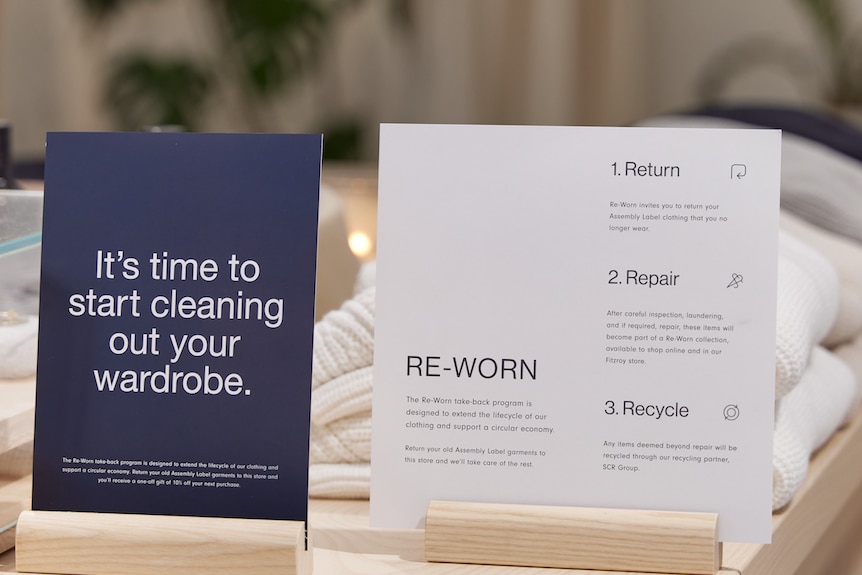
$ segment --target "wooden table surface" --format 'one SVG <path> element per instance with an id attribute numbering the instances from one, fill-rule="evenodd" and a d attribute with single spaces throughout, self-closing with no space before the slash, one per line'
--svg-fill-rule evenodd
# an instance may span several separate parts
<path id="1" fill-rule="evenodd" d="M 840 431 L 814 457 L 806 482 L 791 504 L 781 512 L 774 515 L 773 543 L 769 545 L 743 544 L 724 544 L 721 574 L 798 574 L 829 573 L 833 575 L 862 573 L 862 425 L 862 415 L 857 414 L 850 424 Z M 426 563 L 423 558 L 423 530 L 372 529 L 368 525 L 368 501 L 344 500 L 311 500 L 310 523 L 314 548 L 314 574 L 370 574 L 509 575 L 549 573 L 599 573 L 591 571 Z M 14 572 L 14 549 L 0 555 L 0 572 Z M 8 483 L 0 486 L 0 502 L 9 490 Z"/>

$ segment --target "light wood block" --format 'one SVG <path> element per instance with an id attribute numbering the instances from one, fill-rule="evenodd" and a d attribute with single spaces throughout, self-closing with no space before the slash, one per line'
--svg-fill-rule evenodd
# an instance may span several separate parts
<path id="1" fill-rule="evenodd" d="M 187 575 L 221 573 L 240 575 L 309 575 L 312 569 L 311 549 L 306 550 L 304 522 L 246 519 L 41 511 L 24 511 L 18 519 L 16 546 L 17 572 L 64 573 L 82 575 Z"/>
<path id="2" fill-rule="evenodd" d="M 12 548 L 15 544 L 15 527 L 18 522 L 18 516 L 26 509 L 30 509 L 30 495 L 32 491 L 33 481 L 30 475 L 16 479 L 0 477 L 0 553 Z"/>
<path id="3" fill-rule="evenodd" d="M 16 526 L 18 517 L 22 511 L 30 508 L 30 497 L 32 481 L 32 477 L 28 476 L 14 479 L 0 477 L 0 554 L 14 546 Z"/>
<path id="4" fill-rule="evenodd" d="M 31 475 L 33 464 L 33 442 L 32 440 L 15 448 L 0 454 L 0 479 L 11 480 Z"/>
<path id="5" fill-rule="evenodd" d="M 425 556 L 428 561 L 480 564 L 549 567 L 669 573 L 715 574 L 720 566 L 720 547 L 717 540 L 717 514 L 521 505 L 433 501 L 428 506 L 425 528 Z"/>
<path id="6" fill-rule="evenodd" d="M 17 380 L 0 380 L 0 454 L 13 450 L 33 440 L 35 408 L 35 378 Z"/>

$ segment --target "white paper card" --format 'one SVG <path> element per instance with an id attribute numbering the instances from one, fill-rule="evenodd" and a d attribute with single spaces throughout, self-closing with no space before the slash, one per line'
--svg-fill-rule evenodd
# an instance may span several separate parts
<path id="1" fill-rule="evenodd" d="M 721 541 L 769 542 L 771 538 L 772 440 L 774 412 L 775 324 L 780 132 L 771 130 L 387 125 L 381 126 L 372 465 L 371 522 L 377 527 L 422 527 L 426 505 L 432 499 L 718 512 Z"/>

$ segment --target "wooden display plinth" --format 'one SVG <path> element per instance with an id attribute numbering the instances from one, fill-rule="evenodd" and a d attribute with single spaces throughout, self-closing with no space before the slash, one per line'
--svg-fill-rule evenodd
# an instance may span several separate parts
<path id="1" fill-rule="evenodd" d="M 428 506 L 425 528 L 425 556 L 428 561 L 462 563 L 668 573 L 714 574 L 720 567 L 720 546 L 717 540 L 717 513 L 700 513 L 579 508 L 546 506 L 433 501 Z"/>
<path id="2" fill-rule="evenodd" d="M 309 575 L 312 570 L 310 541 L 307 549 L 305 523 L 296 521 L 69 512 L 24 511 L 18 519 L 16 546 L 17 571 L 85 575 L 178 575 L 223 573 L 257 575 Z"/>

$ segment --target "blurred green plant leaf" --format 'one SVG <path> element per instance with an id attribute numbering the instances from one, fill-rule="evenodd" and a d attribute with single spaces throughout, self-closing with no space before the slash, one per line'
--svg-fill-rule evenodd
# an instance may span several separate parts
<path id="1" fill-rule="evenodd" d="M 411 32 L 415 30 L 415 20 L 416 18 L 413 0 L 390 0 L 388 13 L 390 20 L 400 31 Z"/>
<path id="2" fill-rule="evenodd" d="M 141 2 L 143 0 L 77 0 L 80 6 L 91 21 L 96 24 L 103 24 L 121 12 L 121 10 L 133 4 Z M 148 2 L 154 0 L 144 0 Z"/>
<path id="3" fill-rule="evenodd" d="M 825 39 L 828 44 L 837 46 L 840 42 L 844 34 L 842 23 L 843 18 L 839 7 L 835 0 L 797 0 L 802 8 L 806 10 L 815 27 L 816 31 Z"/>
<path id="4" fill-rule="evenodd" d="M 115 115 L 121 128 L 128 130 L 138 130 L 146 126 L 167 125 L 178 125 L 190 130 L 195 129 L 211 84 L 211 77 L 205 68 L 194 62 L 181 57 L 166 57 L 161 59 L 141 54 L 133 54 L 116 61 L 109 74 L 106 102 Z"/>
<path id="5" fill-rule="evenodd" d="M 345 117 L 326 123 L 321 131 L 324 135 L 323 152 L 323 160 L 354 161 L 361 159 L 361 146 L 365 130 L 361 123 L 355 118 Z"/>
<path id="6" fill-rule="evenodd" d="M 329 20 L 328 13 L 322 2 L 310 0 L 212 0 L 212 4 L 219 14 L 219 18 L 224 58 L 235 60 L 238 64 L 236 68 L 252 94 L 262 99 L 275 95 L 305 72 L 318 58 Z"/>
<path id="7" fill-rule="evenodd" d="M 239 97 L 233 100 L 251 131 L 264 131 L 268 129 L 265 103 L 280 96 L 317 65 L 326 48 L 325 43 L 337 18 L 365 4 L 365 0 L 201 0 L 202 17 L 197 21 L 215 41 L 216 54 L 198 58 L 179 54 L 167 56 L 140 51 L 115 57 L 107 75 L 104 101 L 114 117 L 119 128 L 136 130 L 146 126 L 165 125 L 180 125 L 190 130 L 198 129 L 208 97 L 217 90 L 234 89 Z M 357 119 L 340 119 L 326 125 L 326 153 L 328 158 L 357 159 L 360 155 L 364 127 Z M 89 21 L 95 25 L 108 25 L 130 6 L 159 0 L 78 0 Z M 395 14 L 393 22 L 408 28 L 412 17 L 412 0 L 388 0 Z"/>
<path id="8" fill-rule="evenodd" d="M 858 64 L 858 55 L 854 52 L 859 48 L 848 35 L 844 25 L 846 16 L 837 0 L 797 0 L 812 22 L 815 31 L 823 42 L 830 75 L 828 99 L 834 104 L 840 106 L 854 103 L 858 104 L 862 96 L 859 86 L 858 76 L 862 71 Z"/>

